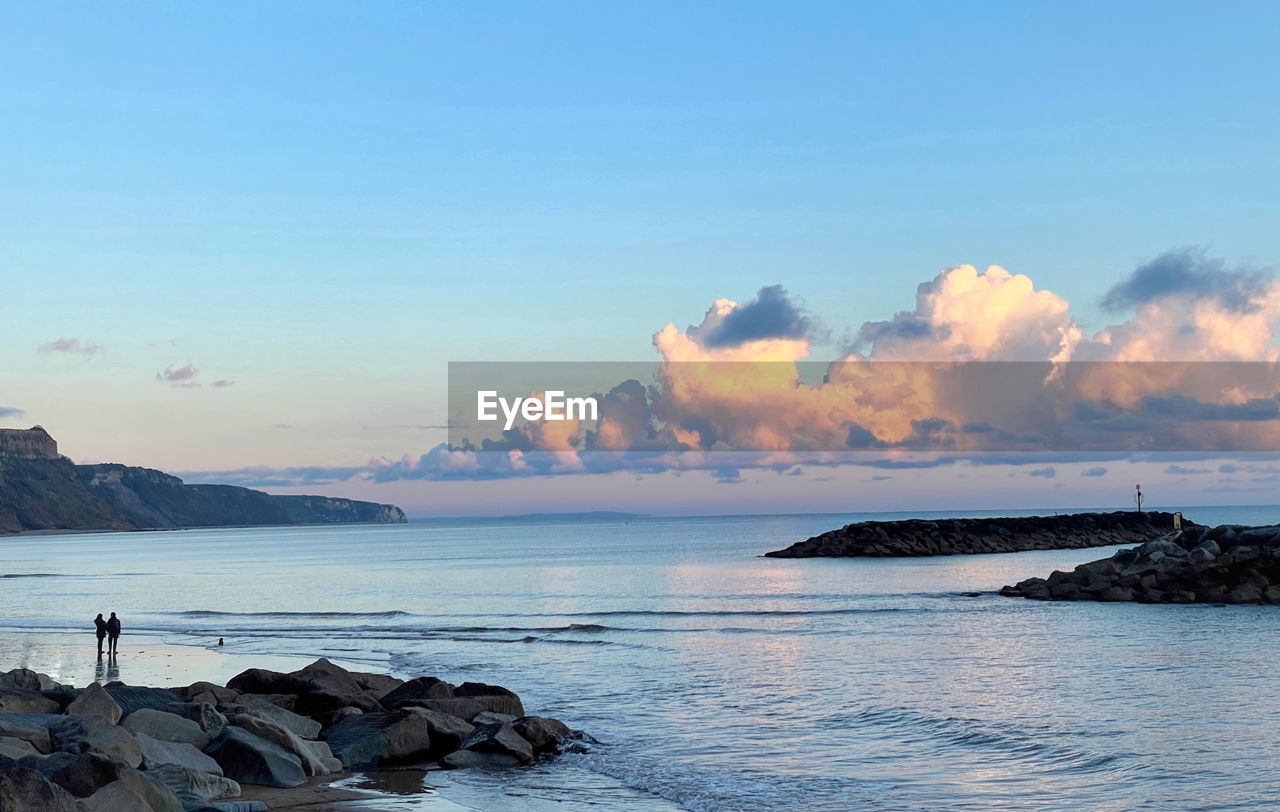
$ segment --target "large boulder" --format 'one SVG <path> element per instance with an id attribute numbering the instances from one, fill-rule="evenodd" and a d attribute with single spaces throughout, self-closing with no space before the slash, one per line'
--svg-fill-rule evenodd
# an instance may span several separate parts
<path id="1" fill-rule="evenodd" d="M 351 672 L 351 675 L 360 687 L 376 697 L 380 697 L 403 684 L 404 680 L 389 675 L 364 672 Z"/>
<path id="2" fill-rule="evenodd" d="M 365 688 L 351 672 L 323 658 L 288 675 L 263 669 L 250 669 L 228 681 L 228 687 L 243 693 L 264 694 L 290 694 L 297 697 L 296 710 L 300 713 L 310 715 L 327 713 L 342 707 L 357 707 L 366 711 L 382 710 L 376 696 L 383 691 Z"/>
<path id="3" fill-rule="evenodd" d="M 30 755 L 41 756 L 40 752 L 28 741 L 12 737 L 0 736 L 0 757 L 6 757 L 16 761 Z"/>
<path id="4" fill-rule="evenodd" d="M 190 743 L 160 740 L 143 733 L 139 733 L 135 736 L 142 754 L 142 767 L 147 770 L 163 765 L 170 764 L 177 765 L 198 771 L 221 776 L 223 772 L 221 767 L 214 759 L 202 752 Z"/>
<path id="5" fill-rule="evenodd" d="M 141 751 L 135 738 L 126 730 L 116 725 L 108 724 L 93 716 L 68 715 L 63 717 L 54 717 L 49 726 L 52 746 L 58 750 L 71 753 L 96 752 L 119 760 L 135 768 L 141 764 Z"/>
<path id="6" fill-rule="evenodd" d="M 386 709 L 393 709 L 403 703 L 421 699 L 440 699 L 453 697 L 453 686 L 435 677 L 418 677 L 402 684 L 382 695 L 379 701 Z"/>
<path id="7" fill-rule="evenodd" d="M 524 710 L 519 700 L 503 696 L 475 696 L 471 697 L 429 698 L 403 700 L 398 706 L 403 709 L 412 708 L 424 708 L 470 721 L 482 713 L 489 712 L 503 714 L 518 718 L 524 716 Z"/>
<path id="8" fill-rule="evenodd" d="M 224 687 L 205 681 L 200 681 L 184 688 L 174 689 L 174 693 L 178 694 L 184 702 L 206 702 L 212 705 L 216 705 L 220 702 L 234 702 L 240 692 L 232 688 Z"/>
<path id="9" fill-rule="evenodd" d="M 201 750 L 210 743 L 212 737 L 202 729 L 198 723 L 173 713 L 146 708 L 141 708 L 123 719 L 120 725 L 134 735 L 143 734 L 162 741 L 187 743 Z"/>
<path id="10" fill-rule="evenodd" d="M 237 714 L 230 719 L 231 724 L 240 727 L 261 738 L 276 745 L 298 757 L 308 777 L 342 771 L 342 763 L 334 757 L 328 744 L 320 741 L 303 740 L 291 731 L 270 721 L 245 714 Z"/>
<path id="11" fill-rule="evenodd" d="M 239 727 L 228 725 L 209 747 L 206 752 L 222 766 L 224 775 L 242 784 L 246 783 L 288 788 L 298 786 L 306 782 L 307 777 L 297 756 Z"/>
<path id="12" fill-rule="evenodd" d="M 52 690 L 58 687 L 58 683 L 47 675 L 25 668 L 16 668 L 0 675 L 0 689 L 38 692 Z"/>
<path id="13" fill-rule="evenodd" d="M 123 771 L 132 769 L 122 762 L 97 753 L 83 753 L 76 755 L 60 751 L 44 759 L 36 765 L 32 765 L 53 782 L 77 797 L 87 797 L 102 787 L 119 779 Z"/>
<path id="14" fill-rule="evenodd" d="M 535 753 L 554 752 L 571 734 L 570 729 L 562 722 L 554 718 L 534 716 L 529 716 L 516 720 L 512 726 L 515 731 L 522 738 L 529 742 Z"/>
<path id="15" fill-rule="evenodd" d="M 119 722 L 123 714 L 120 704 L 100 685 L 95 682 L 90 684 L 80 693 L 78 697 L 67 706 L 66 713 L 76 715 L 97 718 L 110 725 L 114 725 Z"/>
<path id="16" fill-rule="evenodd" d="M 427 721 L 431 746 L 431 755 L 437 756 L 457 750 L 476 727 L 463 719 L 424 708 L 408 707 L 409 711 L 420 715 Z"/>
<path id="17" fill-rule="evenodd" d="M 239 697 L 235 703 L 220 705 L 219 710 L 228 716 L 241 713 L 259 717 L 285 727 L 303 739 L 315 739 L 321 731 L 321 723 L 308 717 L 291 712 L 257 696 L 245 694 Z"/>
<path id="18" fill-rule="evenodd" d="M 227 724 L 227 718 L 211 704 L 206 702 L 183 702 L 181 703 L 171 703 L 166 707 L 167 712 L 195 722 L 210 738 L 216 737 Z"/>
<path id="19" fill-rule="evenodd" d="M 31 691 L 7 689 L 0 688 L 0 713 L 34 714 L 55 713 L 60 713 L 62 708 L 59 703 L 44 696 L 40 693 Z"/>
<path id="20" fill-rule="evenodd" d="M 118 780 L 103 787 L 80 802 L 79 808 L 85 812 L 183 812 L 184 806 L 174 791 L 161 783 L 152 781 L 136 771 L 130 770 L 123 773 Z"/>
<path id="21" fill-rule="evenodd" d="M 181 701 L 181 697 L 171 690 L 159 688 L 118 685 L 108 685 L 105 690 L 121 707 L 123 716 L 128 716 L 143 708 L 147 708 L 164 712 L 169 704 Z"/>
<path id="22" fill-rule="evenodd" d="M 0 737 L 17 739 L 30 743 L 39 753 L 49 753 L 53 751 L 48 725 L 60 717 L 53 715 L 29 715 L 0 713 Z"/>
<path id="23" fill-rule="evenodd" d="M 379 764 L 428 758 L 432 754 L 431 724 L 424 715 L 407 709 L 355 715 L 325 731 L 325 738 L 333 753 L 348 770 L 375 766 Z"/>
<path id="24" fill-rule="evenodd" d="M 12 760 L 0 760 L 0 812 L 77 812 L 78 808 L 73 796 L 47 779 L 42 773 L 33 769 L 17 767 Z M 122 810 L 128 807 L 118 807 Z"/>
<path id="25" fill-rule="evenodd" d="M 240 797 L 242 787 L 235 781 L 225 777 L 194 770 L 175 764 L 164 764 L 147 769 L 146 776 L 154 782 L 161 783 L 173 790 L 186 807 L 199 808 L 215 800 Z"/>
<path id="26" fill-rule="evenodd" d="M 496 723 L 477 726 L 470 736 L 462 744 L 461 749 L 444 757 L 440 762 L 445 766 L 451 768 L 481 767 L 496 768 L 530 765 L 535 757 L 530 743 L 521 737 L 510 725 Z"/>

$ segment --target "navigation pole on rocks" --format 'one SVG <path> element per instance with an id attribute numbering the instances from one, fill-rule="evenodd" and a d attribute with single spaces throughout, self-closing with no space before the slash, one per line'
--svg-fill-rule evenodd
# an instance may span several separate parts
<path id="1" fill-rule="evenodd" d="M 1136 493 L 1134 497 L 1137 507 L 1137 511 L 1140 512 L 1142 511 L 1142 506 L 1143 496 L 1140 484 L 1136 484 Z"/>

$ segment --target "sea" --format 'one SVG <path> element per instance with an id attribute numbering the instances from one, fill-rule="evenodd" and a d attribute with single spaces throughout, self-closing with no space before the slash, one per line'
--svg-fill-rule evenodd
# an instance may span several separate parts
<path id="1" fill-rule="evenodd" d="M 599 742 L 532 768 L 497 774 L 468 771 L 426 775 L 441 797 L 476 810 L 512 810 L 1205 810 L 1280 809 L 1280 607 L 1048 603 L 998 597 L 1000 586 L 1110 555 L 1116 548 L 905 559 L 771 559 L 761 554 L 856 520 L 991 515 L 995 512 L 653 518 L 613 516 L 418 521 L 403 525 L 225 529 L 0 538 L 0 624 L 9 629 L 84 629 L 95 612 L 113 607 L 129 631 L 151 631 L 169 642 L 250 654 L 324 656 L 369 670 L 504 685 L 520 694 L 528 712 L 559 717 Z M 1207 524 L 1280 523 L 1280 506 L 1180 508 L 1189 519 Z M 998 513 L 1051 515 L 1051 509 Z"/>

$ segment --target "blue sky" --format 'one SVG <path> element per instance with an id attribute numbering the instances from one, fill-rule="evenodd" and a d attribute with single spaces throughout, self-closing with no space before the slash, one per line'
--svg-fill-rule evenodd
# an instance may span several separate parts
<path id="1" fill-rule="evenodd" d="M 1197 244 L 1241 267 L 1272 267 L 1280 260 L 1274 235 L 1280 174 L 1275 38 L 1280 8 L 1262 3 L 952 4 L 751 4 L 118 3 L 105 6 L 6 3 L 0 39 L 0 167 L 0 330 L 0 406 L 25 412 L 7 424 L 45 423 L 74 459 L 115 459 L 177 470 L 230 470 L 256 465 L 358 465 L 371 456 L 422 453 L 441 438 L 417 427 L 442 421 L 445 365 L 450 360 L 624 360 L 654 358 L 650 336 L 668 323 L 695 324 L 715 298 L 749 299 L 764 285 L 781 284 L 831 330 L 833 339 L 912 306 L 916 288 L 946 266 L 999 264 L 1064 298 L 1089 332 L 1116 320 L 1097 305 L 1103 293 L 1137 266 L 1168 249 Z M 179 390 L 156 381 L 157 371 L 195 366 L 203 388 Z M 106 348 L 93 356 L 36 352 L 42 344 L 71 337 Z M 429 512 L 433 496 L 410 496 Z"/>

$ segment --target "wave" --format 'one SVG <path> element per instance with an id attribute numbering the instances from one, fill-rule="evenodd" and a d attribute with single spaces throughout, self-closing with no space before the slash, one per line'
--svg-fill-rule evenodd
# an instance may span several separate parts
<path id="1" fill-rule="evenodd" d="M 411 616 L 411 613 L 396 610 L 368 612 L 314 611 L 233 612 L 211 610 L 191 610 L 171 613 L 181 617 L 334 617 L 370 618 Z"/>

